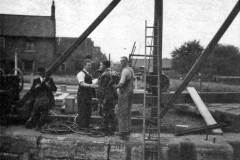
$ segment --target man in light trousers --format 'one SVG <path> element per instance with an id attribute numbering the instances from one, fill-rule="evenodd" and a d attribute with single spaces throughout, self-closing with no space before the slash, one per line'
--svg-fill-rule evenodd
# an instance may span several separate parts
<path id="1" fill-rule="evenodd" d="M 130 134 L 131 120 L 131 110 L 133 94 L 134 84 L 134 72 L 132 68 L 128 66 L 128 58 L 126 57 L 121 57 L 121 65 L 122 69 L 121 73 L 121 77 L 118 85 L 116 85 L 116 88 L 119 88 L 118 101 L 118 107 L 116 112 L 118 120 L 119 131 L 118 135 L 122 138 L 125 139 L 126 137 L 127 139 Z"/>

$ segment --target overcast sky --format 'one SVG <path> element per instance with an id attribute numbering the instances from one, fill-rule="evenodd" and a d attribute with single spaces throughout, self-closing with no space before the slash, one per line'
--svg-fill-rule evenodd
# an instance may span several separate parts
<path id="1" fill-rule="evenodd" d="M 176 47 L 178 47 L 186 41 L 197 39 L 205 47 L 209 42 L 232 9 L 238 0 L 163 0 L 164 5 L 163 38 L 163 57 L 171 57 L 170 52 Z M 153 22 L 154 0 L 122 0 L 118 5 L 102 23 L 92 33 L 89 37 L 94 41 L 96 46 L 100 46 L 102 51 L 107 54 L 110 53 L 113 60 L 118 61 L 120 56 L 128 56 L 135 40 L 137 45 L 136 54 L 144 54 L 144 24 L 146 19 L 151 26 Z M 78 37 L 112 0 L 55 0 L 56 10 L 57 32 L 57 36 Z M 0 14 L 13 14 L 36 15 L 50 15 L 51 0 L 0 0 Z M 220 41 L 220 43 L 234 45 L 240 48 L 240 15 L 238 15 Z"/>

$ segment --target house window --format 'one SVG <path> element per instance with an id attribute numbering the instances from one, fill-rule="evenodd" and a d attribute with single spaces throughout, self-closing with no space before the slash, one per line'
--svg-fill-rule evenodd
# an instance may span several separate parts
<path id="1" fill-rule="evenodd" d="M 5 38 L 4 37 L 0 37 L 0 48 L 5 48 Z"/>
<path id="2" fill-rule="evenodd" d="M 25 60 L 24 63 L 24 71 L 27 72 L 32 72 L 33 70 L 33 61 Z"/>
<path id="3" fill-rule="evenodd" d="M 25 50 L 34 50 L 34 43 L 29 41 L 27 43 L 26 41 Z"/>

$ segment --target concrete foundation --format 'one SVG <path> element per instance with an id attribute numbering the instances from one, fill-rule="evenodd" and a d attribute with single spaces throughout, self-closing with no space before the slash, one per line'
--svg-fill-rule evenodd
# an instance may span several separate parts
<path id="1" fill-rule="evenodd" d="M 146 157 L 142 157 L 143 148 L 141 140 L 142 140 L 141 134 L 132 134 L 128 141 L 121 140 L 118 136 L 103 137 L 96 138 L 78 134 L 58 135 L 40 134 L 42 133 L 32 130 L 26 129 L 20 126 L 13 126 L 6 128 L 1 127 L 0 144 L 0 159 L 7 159 L 32 160 L 36 159 L 51 160 L 63 159 L 76 160 L 108 160 L 106 159 L 115 160 L 145 160 L 156 159 L 156 152 L 152 153 L 152 151 L 156 151 L 156 142 L 151 142 L 147 143 L 147 150 L 151 151 L 145 153 Z M 176 137 L 171 134 L 161 134 L 161 154 L 162 160 L 238 160 L 240 156 L 240 135 L 236 134 L 226 134 L 222 136 L 209 136 L 208 141 L 204 135 L 200 135 Z"/>

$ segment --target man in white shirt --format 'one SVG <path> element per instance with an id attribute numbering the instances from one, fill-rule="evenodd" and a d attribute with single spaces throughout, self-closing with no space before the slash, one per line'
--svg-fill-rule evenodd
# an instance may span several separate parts
<path id="1" fill-rule="evenodd" d="M 88 128 L 90 123 L 91 112 L 92 110 L 91 105 L 91 101 L 94 94 L 94 88 L 97 88 L 97 85 L 93 84 L 92 83 L 92 77 L 89 72 L 90 72 L 92 65 L 92 61 L 89 59 L 85 59 L 83 63 L 83 69 L 77 74 L 77 78 L 79 83 L 78 94 L 77 92 L 78 110 L 78 114 L 79 114 L 77 118 L 78 127 L 81 128 Z"/>

